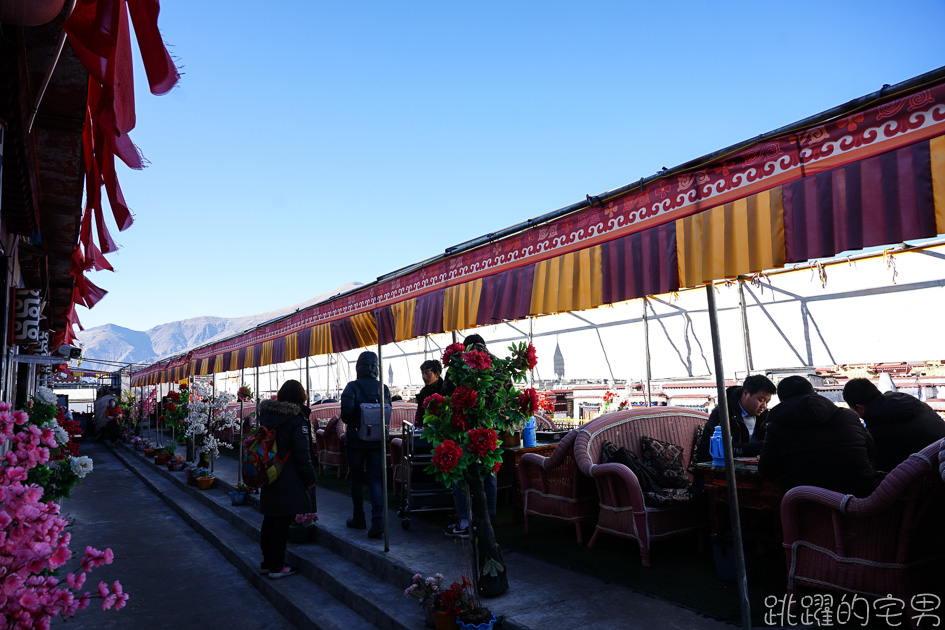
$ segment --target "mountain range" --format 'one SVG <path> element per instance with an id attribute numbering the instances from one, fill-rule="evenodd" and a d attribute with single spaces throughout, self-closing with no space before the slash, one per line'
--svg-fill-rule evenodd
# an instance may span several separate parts
<path id="1" fill-rule="evenodd" d="M 83 367 L 92 367 L 96 360 L 113 362 L 146 363 L 185 352 L 193 348 L 238 334 L 258 325 L 320 302 L 338 294 L 347 292 L 363 284 L 358 282 L 350 282 L 335 290 L 294 305 L 260 314 L 230 318 L 209 316 L 191 318 L 158 325 L 144 331 L 137 331 L 114 324 L 107 324 L 83 331 L 78 334 L 78 344 L 82 347 Z"/>

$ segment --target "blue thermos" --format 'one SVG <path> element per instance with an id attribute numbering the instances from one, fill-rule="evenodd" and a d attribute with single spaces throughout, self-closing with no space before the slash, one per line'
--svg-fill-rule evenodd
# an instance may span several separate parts
<path id="1" fill-rule="evenodd" d="M 533 416 L 531 417 L 523 429 L 523 437 L 522 439 L 524 447 L 532 447 L 536 446 L 536 422 Z"/>
<path id="2" fill-rule="evenodd" d="M 725 462 L 724 447 L 723 449 L 721 426 L 716 426 L 713 434 L 710 439 L 709 452 L 713 459 L 713 465 L 718 466 L 724 466 Z"/>

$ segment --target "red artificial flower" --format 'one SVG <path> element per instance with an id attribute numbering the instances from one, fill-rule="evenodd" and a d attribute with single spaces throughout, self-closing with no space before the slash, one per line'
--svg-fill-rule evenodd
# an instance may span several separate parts
<path id="1" fill-rule="evenodd" d="M 467 425 L 467 417 L 465 414 L 456 412 L 452 414 L 451 420 L 451 424 L 454 430 L 460 432 L 465 432 Z"/>
<path id="2" fill-rule="evenodd" d="M 176 409 L 176 405 L 172 402 L 168 402 L 165 407 L 166 414 L 167 413 L 172 413 L 177 410 Z"/>
<path id="3" fill-rule="evenodd" d="M 436 447 L 434 454 L 431 461 L 441 472 L 450 473 L 458 463 L 462 457 L 463 453 L 462 449 L 452 440 L 447 439 Z"/>
<path id="4" fill-rule="evenodd" d="M 451 403 L 454 410 L 461 411 L 475 407 L 477 400 L 477 392 L 474 390 L 466 386 L 458 386 L 451 397 Z"/>
<path id="5" fill-rule="evenodd" d="M 492 471 L 493 473 L 497 473 L 500 469 L 502 465 L 502 461 L 497 461 L 493 466 Z"/>
<path id="6" fill-rule="evenodd" d="M 445 397 L 439 394 L 433 394 L 424 400 L 424 409 L 434 414 L 438 413 L 441 406 L 445 404 Z"/>
<path id="7" fill-rule="evenodd" d="M 522 413 L 527 416 L 532 416 L 539 410 L 539 400 L 538 393 L 532 388 L 527 388 L 520 394 L 519 399 Z"/>
<path id="8" fill-rule="evenodd" d="M 469 442 L 468 449 L 471 453 L 481 457 L 498 449 L 498 439 L 496 431 L 490 428 L 481 427 L 468 431 Z"/>
<path id="9" fill-rule="evenodd" d="M 457 342 L 448 346 L 444 352 L 442 359 L 442 363 L 443 367 L 449 367 L 449 362 L 452 356 L 457 353 L 461 353 L 465 350 L 465 346 L 461 343 Z"/>
<path id="10" fill-rule="evenodd" d="M 477 370 L 485 370 L 491 368 L 492 364 L 491 356 L 486 352 L 473 350 L 463 354 L 463 360 L 467 366 Z"/>
<path id="11" fill-rule="evenodd" d="M 529 369 L 533 369 L 537 364 L 537 352 L 532 344 L 528 344 L 525 356 L 528 364 Z"/>
<path id="12" fill-rule="evenodd" d="M 158 417 L 158 421 L 162 423 L 164 422 L 165 415 L 161 415 Z"/>
<path id="13" fill-rule="evenodd" d="M 172 402 L 177 403 L 180 401 L 180 394 L 174 391 L 172 391 L 168 393 L 168 398 L 170 398 Z"/>

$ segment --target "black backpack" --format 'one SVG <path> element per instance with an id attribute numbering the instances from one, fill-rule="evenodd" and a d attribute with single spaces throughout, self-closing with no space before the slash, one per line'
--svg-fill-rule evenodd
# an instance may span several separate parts
<path id="1" fill-rule="evenodd" d="M 642 492 L 658 492 L 662 490 L 658 483 L 656 471 L 635 454 L 623 447 L 617 448 L 612 442 L 604 441 L 602 448 L 602 459 L 604 463 L 618 463 L 627 466 L 637 477 Z"/>

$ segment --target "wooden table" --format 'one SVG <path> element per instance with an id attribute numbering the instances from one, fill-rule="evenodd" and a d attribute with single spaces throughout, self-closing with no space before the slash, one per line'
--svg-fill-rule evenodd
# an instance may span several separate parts
<path id="1" fill-rule="evenodd" d="M 503 464 L 499 471 L 497 479 L 497 490 L 512 490 L 513 522 L 523 522 L 523 503 L 518 472 L 518 468 L 522 457 L 527 453 L 534 453 L 546 457 L 550 456 L 557 446 L 557 442 L 537 442 L 535 447 L 513 446 L 503 446 Z"/>
<path id="2" fill-rule="evenodd" d="M 739 507 L 745 509 L 773 512 L 779 519 L 781 502 L 785 491 L 779 482 L 762 478 L 758 470 L 757 458 L 735 458 L 735 481 Z M 710 516 L 713 533 L 728 532 L 729 528 L 723 529 L 722 524 L 728 524 L 728 493 L 725 466 L 716 466 L 709 462 L 696 463 L 697 470 L 703 473 L 706 492 L 710 507 Z"/>

